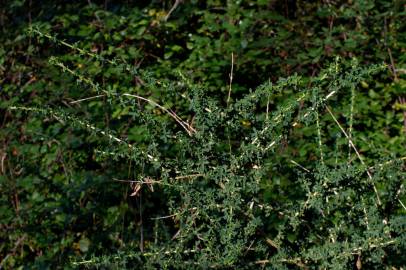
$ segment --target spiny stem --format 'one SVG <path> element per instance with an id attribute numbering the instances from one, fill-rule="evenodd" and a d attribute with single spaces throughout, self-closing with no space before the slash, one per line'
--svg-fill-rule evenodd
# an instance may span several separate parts
<path id="1" fill-rule="evenodd" d="M 320 155 L 320 160 L 322 164 L 323 166 L 324 164 L 324 155 L 322 147 L 321 129 L 320 124 L 319 118 L 319 114 L 317 110 L 315 111 L 316 117 L 316 125 L 317 131 L 318 143 Z"/>
<path id="2" fill-rule="evenodd" d="M 354 110 L 355 96 L 355 88 L 353 85 L 351 88 L 351 104 L 350 111 L 349 128 L 348 135 L 351 140 L 352 137 L 353 119 Z M 349 142 L 348 147 L 349 147 L 348 152 L 348 162 L 350 162 L 351 158 L 351 146 Z"/>
<path id="3" fill-rule="evenodd" d="M 100 92 L 105 93 L 105 95 L 101 94 L 96 96 L 82 99 L 75 102 L 78 102 L 104 96 L 106 95 L 109 96 L 112 94 L 116 96 L 120 96 L 133 97 L 147 102 L 156 107 L 160 108 L 173 118 L 183 129 L 185 129 L 189 136 L 192 136 L 196 131 L 191 125 L 184 121 L 177 115 L 156 102 L 152 100 L 138 95 L 125 93 L 121 94 L 116 92 L 112 93 L 102 88 L 100 88 L 98 84 L 96 84 L 91 80 L 77 73 L 73 70 L 64 65 L 63 63 L 58 61 L 55 57 L 50 59 L 50 62 L 57 66 L 62 68 L 63 71 L 67 72 L 76 77 L 81 81 L 89 85 L 99 93 Z"/>

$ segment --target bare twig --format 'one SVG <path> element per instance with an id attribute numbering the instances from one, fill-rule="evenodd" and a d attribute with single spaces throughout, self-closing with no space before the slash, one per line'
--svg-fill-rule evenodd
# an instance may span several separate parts
<path id="1" fill-rule="evenodd" d="M 399 203 L 400 203 L 404 210 L 406 210 L 406 207 L 400 199 L 398 199 Z"/>
<path id="2" fill-rule="evenodd" d="M 123 96 L 132 97 L 145 101 L 156 107 L 160 108 L 161 109 L 167 113 L 180 125 L 185 129 L 190 136 L 192 136 L 196 131 L 191 125 L 184 121 L 178 116 L 173 112 L 167 109 L 154 101 L 150 99 L 145 98 L 141 96 L 133 94 L 124 93 Z"/>
<path id="3" fill-rule="evenodd" d="M 269 112 L 270 98 L 270 94 L 268 94 L 267 102 L 266 111 L 266 120 L 270 119 L 269 118 Z"/>
<path id="4" fill-rule="evenodd" d="M 322 142 L 321 131 L 319 116 L 318 110 L 317 109 L 315 110 L 316 118 L 317 136 L 318 145 L 320 154 L 320 160 L 323 166 L 324 164 L 324 155 Z"/>
<path id="5" fill-rule="evenodd" d="M 298 267 L 306 269 L 306 265 L 302 262 L 300 258 L 296 258 L 292 259 L 282 259 L 278 261 L 283 262 L 288 264 L 292 264 L 298 266 Z M 255 261 L 255 264 L 264 265 L 271 263 L 271 260 L 267 260 L 261 260 Z"/>
<path id="6" fill-rule="evenodd" d="M 144 184 L 157 184 L 168 185 L 170 184 L 166 183 L 161 180 L 154 180 L 148 177 L 147 177 L 142 180 L 133 180 L 119 179 L 113 178 L 114 181 L 121 182 L 129 183 Z M 174 177 L 173 179 L 178 180 L 194 178 L 202 176 L 204 176 L 204 174 L 192 174 L 190 175 L 183 175 Z"/>
<path id="7" fill-rule="evenodd" d="M 180 215 L 177 213 L 175 214 L 164 216 L 152 218 L 149 219 L 154 220 L 166 219 Z"/>
<path id="8" fill-rule="evenodd" d="M 227 107 L 228 105 L 231 97 L 232 85 L 233 78 L 234 62 L 234 55 L 232 51 L 231 56 L 231 71 L 229 75 L 229 88 L 227 100 Z"/>
<path id="9" fill-rule="evenodd" d="M 183 0 L 176 0 L 174 4 L 165 17 L 164 20 L 167 21 L 172 13 L 178 6 L 182 1 Z"/>
<path id="10" fill-rule="evenodd" d="M 147 98 L 138 95 L 125 93 L 123 94 L 115 93 L 115 95 L 120 96 L 133 97 L 147 102 L 154 106 L 159 108 L 163 110 L 167 113 L 186 130 L 189 136 L 192 136 L 196 131 L 191 125 L 184 121 L 173 112 L 167 109 L 156 102 Z M 78 78 L 78 80 L 85 83 L 89 85 L 97 91 L 101 91 L 107 95 L 111 94 L 109 91 L 99 88 L 97 84 L 90 79 L 78 74 L 73 70 L 69 68 L 62 63 L 57 61 L 55 57 L 50 59 L 56 66 L 60 67 L 63 71 L 68 73 Z M 72 47 L 72 45 L 67 44 L 66 46 Z M 86 53 L 92 55 L 94 54 L 88 53 Z M 66 44 L 60 42 L 64 45 Z M 114 64 L 111 60 L 110 62 Z M 78 51 L 81 52 L 81 50 Z"/>
<path id="11" fill-rule="evenodd" d="M 74 104 L 89 100 L 98 98 L 106 96 L 103 93 L 102 95 L 98 95 L 94 96 L 81 99 L 70 102 L 68 103 L 70 104 Z"/>
<path id="12" fill-rule="evenodd" d="M 406 161 L 406 156 L 403 157 L 387 161 L 383 163 L 375 164 L 377 165 L 371 166 L 370 165 L 369 170 L 373 170 L 377 167 L 381 168 L 394 162 L 399 160 L 400 161 Z"/>
<path id="13" fill-rule="evenodd" d="M 349 138 L 352 138 L 353 120 L 354 111 L 355 99 L 355 86 L 351 87 L 351 100 L 350 115 L 349 124 L 349 128 L 348 132 Z M 348 147 L 349 145 L 348 154 L 348 163 L 350 163 L 351 159 L 351 147 L 349 142 Z"/>
<path id="14" fill-rule="evenodd" d="M 177 180 L 192 178 L 203 176 L 205 175 L 203 174 L 190 174 L 192 175 L 177 176 L 174 178 Z"/>
<path id="15" fill-rule="evenodd" d="M 342 132 L 345 136 L 348 139 L 349 143 L 355 152 L 362 165 L 365 166 L 368 177 L 371 182 L 372 185 L 377 198 L 378 205 L 380 206 L 381 204 L 380 196 L 379 195 L 375 185 L 373 182 L 372 176 L 367 167 L 363 159 L 359 153 L 353 142 L 341 125 L 336 118 L 327 105 L 326 108 L 329 113 Z"/>
<path id="16" fill-rule="evenodd" d="M 303 170 L 309 173 L 310 171 L 306 168 L 295 161 L 294 160 L 290 160 L 291 163 L 297 166 Z"/>

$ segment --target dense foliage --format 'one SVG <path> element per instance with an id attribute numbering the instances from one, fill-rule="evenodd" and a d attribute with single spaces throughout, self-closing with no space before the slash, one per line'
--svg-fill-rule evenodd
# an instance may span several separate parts
<path id="1" fill-rule="evenodd" d="M 0 6 L 0 192 L 0 269 L 83 269 L 193 268 L 346 269 L 400 269 L 405 266 L 406 240 L 405 147 L 406 140 L 405 7 L 401 1 L 372 0 L 324 1 L 196 1 L 41 1 L 9 0 Z"/>

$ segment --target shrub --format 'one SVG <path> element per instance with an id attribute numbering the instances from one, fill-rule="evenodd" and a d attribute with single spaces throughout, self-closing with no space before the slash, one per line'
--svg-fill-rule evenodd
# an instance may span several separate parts
<path id="1" fill-rule="evenodd" d="M 167 16 L 175 1 L 36 1 L 5 1 L 0 13 L 0 238 L 0 268 L 65 268 L 172 268 L 350 268 L 363 269 L 402 268 L 404 264 L 404 143 L 404 59 L 404 8 L 399 1 L 375 0 L 351 1 L 183 1 Z M 388 63 L 388 69 L 370 63 Z M 337 54 L 344 60 L 334 62 Z M 348 60 L 359 58 L 360 64 Z"/>
<path id="2" fill-rule="evenodd" d="M 241 99 L 213 96 L 202 86 L 195 85 L 180 72 L 177 81 L 155 80 L 147 73 L 138 71 L 123 61 L 109 60 L 71 45 L 58 42 L 84 55 L 140 77 L 146 89 L 158 89 L 163 93 L 170 92 L 186 102 L 176 112 L 151 98 L 138 95 L 137 90 L 117 87 L 105 88 L 57 58 L 51 58 L 50 62 L 76 78 L 79 83 L 90 87 L 94 94 L 81 97 L 70 104 L 85 104 L 90 100 L 104 98 L 107 113 L 110 108 L 118 108 L 124 123 L 129 121 L 143 132 L 126 138 L 105 127 L 97 126 L 76 112 L 48 107 L 11 107 L 14 111 L 38 113 L 45 119 L 52 118 L 78 132 L 92 133 L 86 146 L 93 148 L 97 163 L 109 166 L 126 162 L 132 171 L 129 180 L 113 176 L 117 181 L 130 183 L 132 190 L 130 196 L 137 197 L 140 209 L 139 251 L 127 249 L 117 254 L 106 254 L 73 262 L 72 266 L 101 267 L 190 268 L 253 268 L 259 266 L 269 266 L 276 269 L 284 269 L 288 267 L 347 269 L 351 267 L 375 268 L 384 265 L 397 267 L 405 263 L 400 255 L 404 250 L 404 223 L 401 218 L 405 209 L 402 202 L 404 174 L 400 160 L 387 156 L 372 165 L 366 163 L 357 148 L 352 132 L 354 101 L 350 105 L 349 118 L 338 118 L 331 107 L 341 103 L 339 96 L 351 96 L 353 101 L 354 89 L 369 76 L 383 70 L 382 66 L 360 67 L 354 60 L 352 64 L 340 64 L 338 60 L 309 81 L 295 75 L 274 83 L 266 82 Z M 290 141 L 290 135 L 303 125 L 311 129 L 318 148 L 306 164 L 299 164 L 293 156 L 279 155 Z M 346 151 L 325 145 L 323 131 L 327 128 L 334 130 L 342 137 L 328 143 L 337 145 L 347 143 Z M 270 97 L 282 95 L 287 88 L 293 94 L 280 104 L 270 104 Z M 79 243 L 81 249 L 87 249 L 92 240 L 82 239 Z M 105 139 L 92 144 L 92 139 L 98 136 Z M 231 75 L 228 95 L 233 95 Z M 35 29 L 35 33 L 48 38 L 53 38 Z M 159 194 L 148 204 L 151 194 Z M 344 121 L 349 122 L 349 127 L 344 127 Z M 158 204 L 163 210 L 156 209 Z"/>

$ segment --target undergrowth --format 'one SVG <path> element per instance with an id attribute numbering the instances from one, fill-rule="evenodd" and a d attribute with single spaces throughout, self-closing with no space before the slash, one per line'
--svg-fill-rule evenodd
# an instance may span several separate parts
<path id="1" fill-rule="evenodd" d="M 49 61 L 74 79 L 84 89 L 83 96 L 75 98 L 70 104 L 85 106 L 88 101 L 103 99 L 106 109 L 113 106 L 126 110 L 122 120 L 130 119 L 144 131 L 139 137 L 131 139 L 90 119 L 80 110 L 49 107 L 25 107 L 16 105 L 10 109 L 54 118 L 68 126 L 104 139 L 106 143 L 93 147 L 95 161 L 108 164 L 130 163 L 129 179 L 112 179 L 131 186 L 133 196 L 139 197 L 140 209 L 145 195 L 158 192 L 167 215 L 152 216 L 153 210 L 143 210 L 142 220 L 149 220 L 150 227 L 137 231 L 139 237 L 139 250 L 124 249 L 116 254 L 100 254 L 72 260 L 70 267 L 96 269 L 153 268 L 176 269 L 209 268 L 258 269 L 382 269 L 383 265 L 396 269 L 405 265 L 406 235 L 404 177 L 404 158 L 383 156 L 372 163 L 364 157 L 357 147 L 357 138 L 352 136 L 355 90 L 361 82 L 386 69 L 383 65 L 360 66 L 355 60 L 350 63 L 336 61 L 310 80 L 297 75 L 273 82 L 266 82 L 242 97 L 232 92 L 232 71 L 230 75 L 229 97 L 210 93 L 203 86 L 190 81 L 180 70 L 169 80 L 157 80 L 148 72 L 139 70 L 119 59 L 111 60 L 60 40 L 37 29 L 30 30 L 38 38 L 45 38 L 74 51 L 77 55 L 121 70 L 123 76 L 137 76 L 143 82 L 140 86 L 132 88 L 100 84 L 98 78 L 87 77 L 86 71 L 73 68 L 74 64 L 53 56 Z M 284 152 L 296 129 L 311 128 L 310 140 L 318 144 L 318 151 L 304 163 L 297 162 L 293 154 Z M 183 105 L 174 110 L 166 100 L 138 94 L 140 88 L 157 90 L 172 96 Z M 334 111 L 341 102 L 345 98 L 348 114 L 340 115 Z M 283 175 L 288 184 L 283 186 L 275 184 L 274 175 Z M 274 103 L 287 91 L 295 94 L 283 99 L 283 103 Z M 331 139 L 330 129 L 334 130 L 335 138 Z M 345 147 L 337 147 L 342 140 Z"/>

